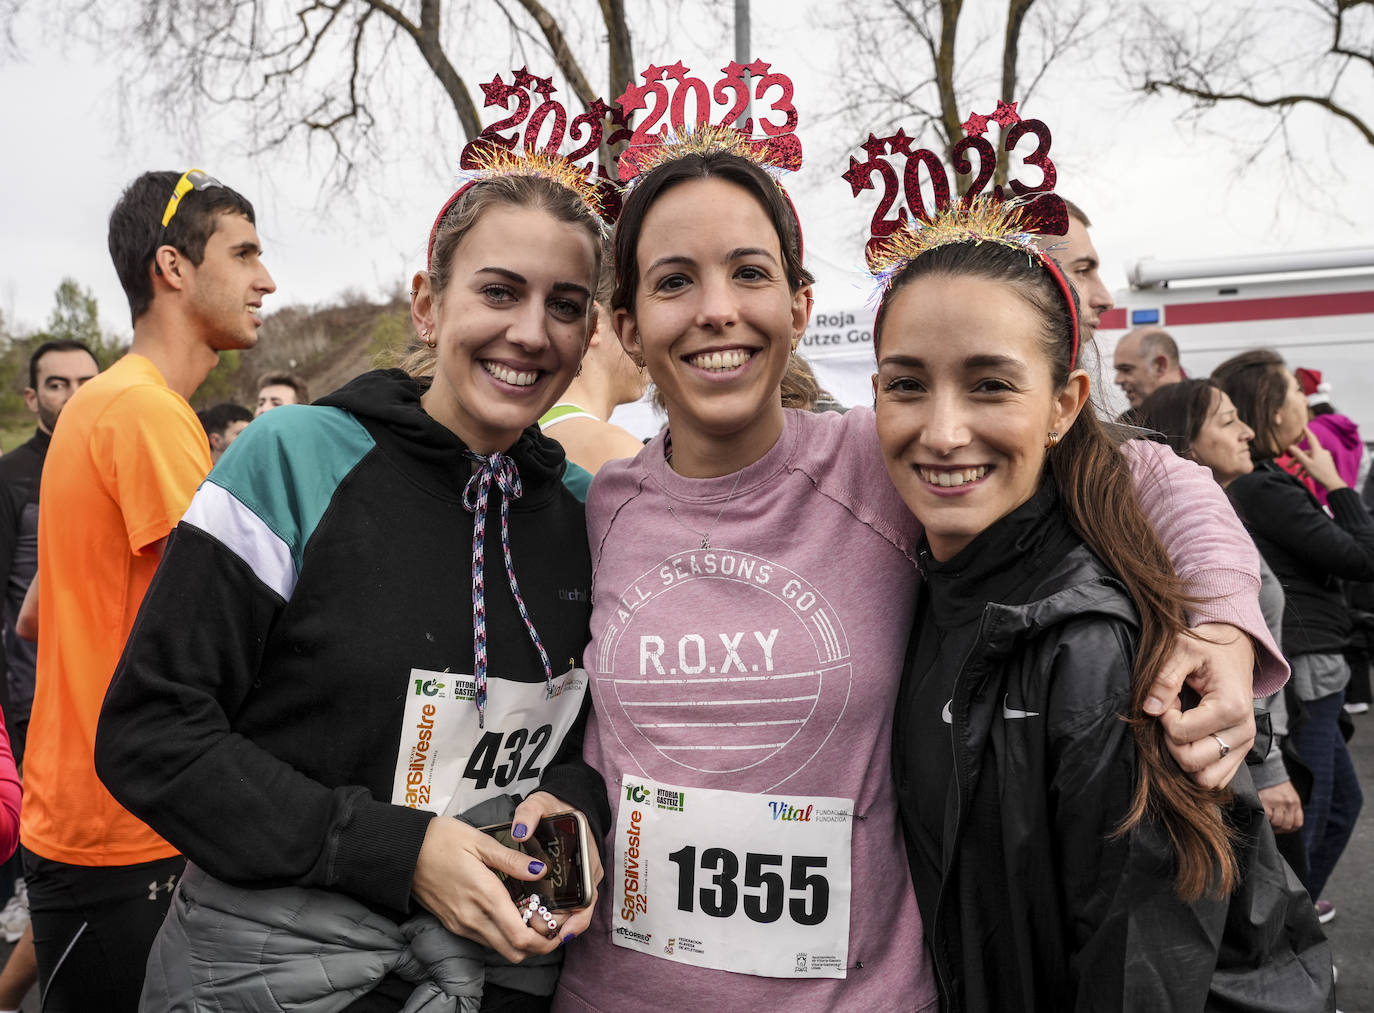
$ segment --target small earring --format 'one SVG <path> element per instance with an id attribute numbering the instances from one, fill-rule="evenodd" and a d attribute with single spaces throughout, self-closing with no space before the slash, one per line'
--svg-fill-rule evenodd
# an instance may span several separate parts
<path id="1" fill-rule="evenodd" d="M 1051 449 L 1056 446 L 1060 439 L 1060 434 L 1054 431 L 1050 431 L 1047 438 L 1046 449 Z"/>
<path id="2" fill-rule="evenodd" d="M 427 346 L 432 349 L 436 347 L 436 341 L 432 335 L 432 331 L 427 329 L 422 332 L 421 338 Z"/>

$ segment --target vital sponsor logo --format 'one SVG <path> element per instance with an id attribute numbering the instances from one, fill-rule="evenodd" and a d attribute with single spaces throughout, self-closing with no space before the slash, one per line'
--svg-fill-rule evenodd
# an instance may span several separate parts
<path id="1" fill-rule="evenodd" d="M 808 805 L 804 808 L 793 805 L 785 801 L 771 801 L 767 803 L 774 821 L 795 822 L 811 822 L 814 809 L 814 805 Z"/>
<path id="2" fill-rule="evenodd" d="M 415 737 L 410 750 L 410 757 L 406 778 L 405 803 L 407 807 L 416 808 L 429 805 L 431 797 L 431 785 L 426 782 L 426 771 L 433 732 L 436 707 L 431 703 L 425 703 L 422 708 L 420 719 L 415 726 Z"/>
<path id="3" fill-rule="evenodd" d="M 647 896 L 643 891 L 640 847 L 642 812 L 636 808 L 631 813 L 624 843 L 624 859 L 623 896 L 620 914 L 623 921 L 633 922 L 638 913 L 647 913 Z M 648 943 L 648 937 L 644 936 L 643 942 Z"/>
<path id="4" fill-rule="evenodd" d="M 614 929 L 615 934 L 634 941 L 643 945 L 648 945 L 651 941 L 652 937 L 652 933 L 645 933 L 632 930 L 623 926 L 619 926 Z"/>
<path id="5" fill-rule="evenodd" d="M 644 804 L 650 799 L 650 793 L 647 787 L 643 785 L 633 784 L 626 784 L 626 801 L 638 804 Z"/>

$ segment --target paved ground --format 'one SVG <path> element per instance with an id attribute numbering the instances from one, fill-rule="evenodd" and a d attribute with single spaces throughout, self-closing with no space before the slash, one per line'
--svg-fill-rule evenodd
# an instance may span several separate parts
<path id="1" fill-rule="evenodd" d="M 1350 745 L 1366 796 L 1366 806 L 1349 847 L 1328 885 L 1327 897 L 1337 905 L 1338 915 L 1327 927 L 1339 973 L 1337 992 L 1339 1009 L 1344 1013 L 1374 1013 L 1374 712 L 1355 717 L 1357 733 Z M 36 989 L 31 991 L 21 1009 L 26 1013 L 39 1013 Z M 11 947 L 0 941 L 0 962 L 7 958 Z"/>
<path id="2" fill-rule="evenodd" d="M 1356 733 L 1350 744 L 1365 796 L 1365 805 L 1351 842 L 1328 883 L 1326 895 L 1338 908 L 1337 917 L 1326 927 L 1332 943 L 1339 976 L 1337 987 L 1338 1006 L 1345 1013 L 1374 1013 L 1374 711 L 1354 717 Z"/>

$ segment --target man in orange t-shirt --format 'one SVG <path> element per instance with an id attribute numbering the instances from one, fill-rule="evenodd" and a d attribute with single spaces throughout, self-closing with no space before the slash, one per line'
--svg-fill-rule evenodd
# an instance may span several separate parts
<path id="1" fill-rule="evenodd" d="M 105 693 L 168 536 L 211 466 L 207 438 L 187 400 L 226 351 L 255 345 L 262 297 L 276 288 L 263 264 L 251 203 L 203 173 L 147 172 L 129 185 L 110 216 L 109 247 L 132 310 L 134 337 L 128 355 L 80 389 L 66 406 L 46 459 L 39 509 L 38 675 L 28 740 L 21 831 L 40 980 L 47 1011 L 136 1011 L 147 955 L 184 864 L 173 848 L 120 806 L 97 779 L 92 759 L 97 721 Z"/>

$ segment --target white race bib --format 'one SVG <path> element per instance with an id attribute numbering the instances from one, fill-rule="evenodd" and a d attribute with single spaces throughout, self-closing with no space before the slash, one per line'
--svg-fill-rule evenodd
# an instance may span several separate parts
<path id="1" fill-rule="evenodd" d="M 788 795 L 762 795 L 698 788 L 682 788 L 625 774 L 621 780 L 621 797 L 614 847 L 612 938 L 617 945 L 681 963 L 762 976 L 797 978 L 846 976 L 850 901 L 850 856 L 853 804 L 849 799 Z"/>
<path id="2" fill-rule="evenodd" d="M 537 788 L 545 765 L 555 756 L 580 710 L 589 683 L 584 669 L 574 668 L 554 679 L 554 697 L 547 698 L 545 681 L 525 683 L 489 676 L 485 726 L 479 729 L 473 676 L 411 669 L 391 802 L 448 816 L 459 814 L 477 803 L 502 794 L 526 795 Z"/>

